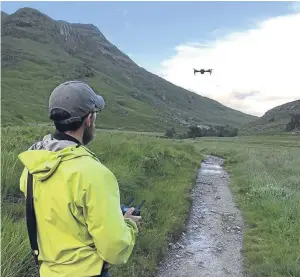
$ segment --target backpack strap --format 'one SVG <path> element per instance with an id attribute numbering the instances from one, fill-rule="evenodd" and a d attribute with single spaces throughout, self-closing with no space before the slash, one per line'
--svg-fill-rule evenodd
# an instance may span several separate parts
<path id="1" fill-rule="evenodd" d="M 37 226 L 35 213 L 34 209 L 33 192 L 33 176 L 28 171 L 27 182 L 27 188 L 26 209 L 26 217 L 27 229 L 33 257 L 38 268 L 39 268 L 38 258 L 39 252 L 39 250 L 37 240 Z"/>

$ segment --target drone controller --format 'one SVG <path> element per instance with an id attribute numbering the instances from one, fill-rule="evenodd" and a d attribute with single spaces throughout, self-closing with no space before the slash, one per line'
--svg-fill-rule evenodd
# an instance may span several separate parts
<path id="1" fill-rule="evenodd" d="M 128 203 L 127 205 L 121 205 L 121 208 L 123 215 L 130 209 L 131 206 L 132 208 L 132 204 L 135 199 L 133 197 Z M 132 215 L 136 216 L 140 216 L 141 210 L 142 205 L 144 204 L 145 200 L 143 200 L 142 203 L 134 208 L 134 211 Z"/>

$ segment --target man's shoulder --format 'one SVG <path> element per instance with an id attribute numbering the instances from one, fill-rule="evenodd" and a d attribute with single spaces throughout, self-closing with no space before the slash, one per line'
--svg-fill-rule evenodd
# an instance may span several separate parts
<path id="1" fill-rule="evenodd" d="M 77 170 L 82 174 L 84 174 L 88 176 L 92 179 L 96 178 L 98 179 L 105 176 L 110 177 L 108 176 L 115 178 L 115 176 L 111 170 L 107 167 L 99 160 L 91 156 L 83 156 L 80 162 L 80 158 L 78 161 L 78 166 L 76 170 Z"/>
<path id="2" fill-rule="evenodd" d="M 96 187 L 101 186 L 99 187 L 105 186 L 103 187 L 117 188 L 118 186 L 118 182 L 116 177 L 112 171 L 107 167 L 100 162 L 92 159 L 91 157 L 86 157 L 84 162 L 83 160 L 83 165 L 79 167 L 77 172 L 73 173 L 78 176 L 80 181 L 85 189 L 93 189 Z"/>

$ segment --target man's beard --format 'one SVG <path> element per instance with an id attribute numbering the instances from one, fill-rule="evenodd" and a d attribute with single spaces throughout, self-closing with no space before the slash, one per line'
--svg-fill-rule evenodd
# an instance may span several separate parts
<path id="1" fill-rule="evenodd" d="M 83 145 L 87 145 L 90 141 L 91 142 L 94 137 L 94 127 L 92 123 L 90 127 L 88 127 L 86 126 L 84 130 L 83 137 L 82 139 Z"/>

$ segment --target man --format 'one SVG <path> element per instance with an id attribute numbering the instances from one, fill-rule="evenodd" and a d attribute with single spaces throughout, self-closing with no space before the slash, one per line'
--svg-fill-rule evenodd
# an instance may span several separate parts
<path id="1" fill-rule="evenodd" d="M 104 166 L 86 146 L 94 138 L 96 114 L 104 109 L 104 98 L 98 95 L 85 83 L 78 81 L 71 81 L 61 84 L 52 91 L 49 101 L 49 107 L 50 117 L 54 122 L 56 129 L 54 136 L 49 135 L 33 145 L 29 150 L 20 154 L 19 158 L 25 167 L 20 180 L 20 189 L 27 196 L 27 177 L 32 175 L 34 207 L 37 227 L 37 239 L 39 251 L 40 277 L 76 277 L 109 276 L 103 265 L 110 264 L 123 264 L 127 262 L 133 249 L 141 217 L 132 215 L 133 207 L 123 216 L 121 210 L 118 183 L 112 172 Z"/>

